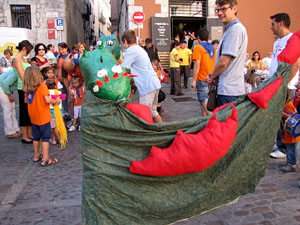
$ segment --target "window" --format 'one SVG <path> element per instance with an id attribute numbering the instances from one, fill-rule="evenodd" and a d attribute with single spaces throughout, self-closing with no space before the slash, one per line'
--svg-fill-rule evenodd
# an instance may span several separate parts
<path id="1" fill-rule="evenodd" d="M 18 27 L 31 29 L 31 12 L 30 5 L 11 5 L 12 27 Z"/>

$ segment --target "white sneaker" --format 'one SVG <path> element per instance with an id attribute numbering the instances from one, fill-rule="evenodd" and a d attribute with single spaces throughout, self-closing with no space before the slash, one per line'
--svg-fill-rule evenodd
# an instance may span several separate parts
<path id="1" fill-rule="evenodd" d="M 80 125 L 78 129 L 80 132 Z"/>
<path id="2" fill-rule="evenodd" d="M 75 131 L 76 130 L 75 126 L 72 125 L 68 130 L 69 131 Z"/>
<path id="3" fill-rule="evenodd" d="M 282 158 L 286 157 L 286 154 L 285 154 L 278 150 L 275 151 L 270 154 L 271 157 L 276 158 Z"/>

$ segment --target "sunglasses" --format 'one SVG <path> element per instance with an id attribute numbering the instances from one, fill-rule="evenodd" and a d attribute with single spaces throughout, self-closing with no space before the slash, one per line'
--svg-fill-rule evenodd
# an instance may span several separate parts
<path id="1" fill-rule="evenodd" d="M 45 51 L 45 49 L 43 47 L 42 49 L 38 49 L 38 51 Z"/>

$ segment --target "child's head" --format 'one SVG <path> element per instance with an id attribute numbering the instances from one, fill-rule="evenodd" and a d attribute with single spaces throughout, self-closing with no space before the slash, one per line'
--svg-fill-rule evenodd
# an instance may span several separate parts
<path id="1" fill-rule="evenodd" d="M 53 80 L 55 77 L 54 68 L 50 66 L 46 67 L 43 69 L 43 74 L 47 80 L 48 79 Z"/>
<path id="2" fill-rule="evenodd" d="M 80 77 L 79 76 L 75 76 L 73 77 L 72 78 L 72 86 L 76 88 L 82 83 L 80 82 L 82 82 Z"/>
<path id="3" fill-rule="evenodd" d="M 31 93 L 35 91 L 44 80 L 42 75 L 40 71 L 40 68 L 36 66 L 31 66 L 27 68 L 24 73 L 23 84 L 23 91 L 27 93 Z"/>
<path id="4" fill-rule="evenodd" d="M 244 78 L 246 83 L 250 84 L 251 85 L 255 85 L 256 81 L 257 74 L 256 76 L 255 70 L 253 70 L 251 71 L 246 74 Z"/>
<path id="5" fill-rule="evenodd" d="M 79 52 L 79 48 L 78 44 L 75 44 L 72 48 L 72 49 L 74 53 L 78 53 Z"/>
<path id="6" fill-rule="evenodd" d="M 152 62 L 152 66 L 155 71 L 158 71 L 159 67 L 159 64 L 158 60 L 153 60 Z"/>
<path id="7" fill-rule="evenodd" d="M 46 84 L 49 90 L 50 89 L 56 89 L 56 84 L 54 80 L 52 80 L 48 79 L 46 82 Z"/>

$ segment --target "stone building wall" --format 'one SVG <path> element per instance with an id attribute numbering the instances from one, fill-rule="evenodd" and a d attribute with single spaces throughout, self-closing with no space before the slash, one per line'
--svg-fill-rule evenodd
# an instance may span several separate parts
<path id="1" fill-rule="evenodd" d="M 12 27 L 11 10 L 9 5 L 30 5 L 31 11 L 31 30 L 27 30 L 35 39 L 34 44 L 40 42 L 47 44 L 51 43 L 55 45 L 57 50 L 57 44 L 62 41 L 67 43 L 70 47 L 80 41 L 85 42 L 88 46 L 92 40 L 92 31 L 93 25 L 91 22 L 91 13 L 92 9 L 88 7 L 90 0 L 0 0 L 0 27 Z M 56 31 L 57 36 L 56 39 L 48 39 L 48 30 L 47 19 L 57 19 L 60 18 L 64 20 L 64 31 Z"/>

